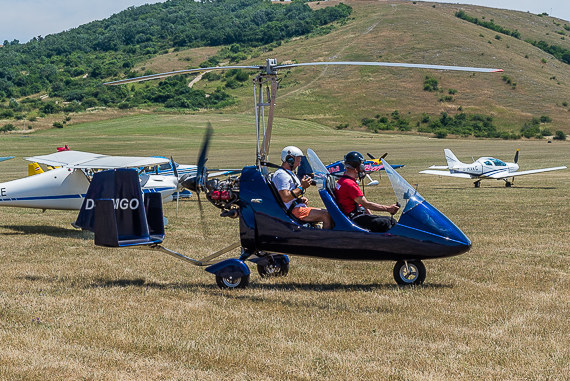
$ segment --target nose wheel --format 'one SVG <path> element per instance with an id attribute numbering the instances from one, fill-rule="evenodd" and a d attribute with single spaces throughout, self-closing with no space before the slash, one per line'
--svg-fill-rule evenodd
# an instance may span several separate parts
<path id="1" fill-rule="evenodd" d="M 423 283 L 426 277 L 426 269 L 424 264 L 419 260 L 412 260 L 408 261 L 400 261 L 396 262 L 393 272 L 394 278 L 397 284 L 402 286 L 415 285 L 419 285 Z"/>

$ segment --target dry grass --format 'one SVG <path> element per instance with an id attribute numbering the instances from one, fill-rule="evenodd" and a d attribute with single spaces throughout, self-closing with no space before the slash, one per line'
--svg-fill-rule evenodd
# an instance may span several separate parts
<path id="1" fill-rule="evenodd" d="M 155 251 L 94 248 L 91 234 L 75 230 L 69 224 L 77 216 L 72 212 L 0 208 L 1 263 L 0 292 L 0 379 L 205 379 L 289 379 L 293 380 L 356 379 L 435 380 L 453 379 L 524 380 L 544 379 L 563 380 L 569 372 L 570 354 L 568 347 L 570 242 L 569 170 L 520 178 L 507 190 L 500 181 L 488 182 L 476 190 L 468 180 L 419 176 L 418 171 L 432 164 L 443 164 L 443 148 L 451 148 L 461 160 L 490 154 L 509 161 L 519 147 L 521 170 L 570 163 L 570 144 L 541 141 L 437 140 L 419 136 L 375 135 L 349 131 L 333 131 L 315 123 L 280 119 L 274 134 L 273 150 L 290 143 L 314 148 L 324 161 L 334 161 L 353 148 L 379 155 L 388 150 L 390 162 L 407 164 L 399 171 L 413 184 L 418 183 L 421 194 L 459 225 L 473 241 L 473 250 L 459 257 L 427 261 L 428 276 L 424 287 L 398 288 L 392 278 L 392 262 L 345 262 L 293 257 L 289 277 L 269 280 L 259 279 L 253 266 L 251 288 L 229 292 L 218 289 L 211 274 Z M 252 162 L 254 138 L 250 115 L 187 115 L 165 116 L 152 114 L 46 131 L 25 137 L 0 136 L 0 152 L 25 156 L 52 151 L 54 146 L 69 142 L 76 149 L 128 154 L 173 154 L 181 163 L 195 160 L 206 120 L 216 127 L 209 166 L 239 166 Z M 175 214 L 175 203 L 164 206 L 169 221 L 165 246 L 194 257 L 202 257 L 238 239 L 236 221 L 217 218 L 218 211 L 206 206 L 207 240 L 203 237 L 196 200 L 182 201 L 178 218 Z M 1 164 L 2 180 L 25 173 L 25 162 L 18 158 Z M 390 202 L 394 196 L 383 176 L 380 187 L 367 189 L 368 198 Z M 316 203 L 316 192 L 308 196 Z"/>

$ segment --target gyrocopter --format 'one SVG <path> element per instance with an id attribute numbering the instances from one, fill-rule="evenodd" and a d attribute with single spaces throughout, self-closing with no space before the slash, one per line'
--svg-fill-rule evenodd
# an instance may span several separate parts
<path id="1" fill-rule="evenodd" d="M 130 187 L 131 193 L 120 193 L 129 177 L 135 179 L 127 170 L 115 171 L 111 174 L 102 173 L 98 176 L 111 176 L 116 190 L 113 196 L 99 196 L 94 192 L 95 210 L 92 222 L 96 245 L 115 247 L 144 246 L 162 251 L 198 266 L 207 266 L 205 270 L 215 275 L 219 288 L 243 288 L 249 285 L 250 270 L 245 261 L 256 263 L 260 277 L 283 276 L 289 272 L 289 254 L 340 260 L 395 261 L 393 274 L 396 282 L 401 285 L 419 285 L 425 280 L 426 270 L 422 260 L 446 257 L 462 254 L 470 249 L 471 243 L 467 236 L 444 215 L 430 204 L 382 158 L 383 164 L 402 212 L 397 225 L 385 233 L 374 233 L 356 226 L 340 210 L 333 195 L 334 179 L 313 149 L 308 149 L 306 156 L 314 174 L 320 196 L 334 223 L 332 230 L 304 224 L 288 213 L 270 179 L 270 168 L 277 166 L 269 162 L 269 151 L 278 81 L 277 73 L 279 69 L 315 65 L 345 65 L 376 66 L 488 72 L 497 72 L 502 70 L 466 67 L 375 62 L 324 62 L 278 65 L 275 59 L 268 59 L 263 66 L 231 66 L 183 70 L 111 82 L 106 85 L 117 85 L 209 70 L 224 70 L 236 68 L 258 70 L 259 74 L 253 79 L 257 138 L 256 160 L 254 165 L 244 167 L 239 175 L 230 176 L 226 179 L 208 179 L 208 172 L 205 166 L 209 142 L 212 134 L 211 125 L 207 130 L 198 161 L 197 176 L 181 185 L 199 194 L 205 193 L 207 199 L 222 211 L 221 216 L 239 219 L 240 241 L 202 259 L 194 259 L 163 247 L 164 232 L 161 203 L 152 200 L 152 195 L 143 200 L 136 186 Z M 237 248 L 241 248 L 241 256 L 219 261 L 215 259 Z M 100 182 L 95 176 L 91 187 L 98 187 Z M 122 209 L 117 200 L 126 200 Z M 127 201 L 134 197 L 138 198 L 136 202 Z"/>

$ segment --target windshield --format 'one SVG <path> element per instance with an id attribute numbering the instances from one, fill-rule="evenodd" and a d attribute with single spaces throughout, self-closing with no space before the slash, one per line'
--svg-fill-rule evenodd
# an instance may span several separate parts
<path id="1" fill-rule="evenodd" d="M 399 204 L 403 213 L 405 213 L 424 201 L 423 197 L 401 176 L 383 159 L 381 159 L 394 191 Z"/>
<path id="2" fill-rule="evenodd" d="M 314 180 L 316 181 L 319 190 L 323 188 L 325 183 L 326 183 L 327 177 L 329 173 L 327 169 L 313 150 L 309 148 L 307 151 L 307 156 L 306 156 L 308 160 L 312 170 L 315 176 Z"/>
<path id="3" fill-rule="evenodd" d="M 494 159 L 491 159 L 493 163 L 497 166 L 507 166 L 505 165 L 507 164 L 502 161 L 498 159 L 492 158 Z"/>

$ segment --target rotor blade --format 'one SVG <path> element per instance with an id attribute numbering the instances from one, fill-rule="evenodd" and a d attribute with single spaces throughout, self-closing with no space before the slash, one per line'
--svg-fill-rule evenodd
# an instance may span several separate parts
<path id="1" fill-rule="evenodd" d="M 519 149 L 517 149 L 516 152 L 514 159 L 514 160 L 515 165 L 518 161 L 519 153 Z"/>
<path id="2" fill-rule="evenodd" d="M 212 70 L 242 69 L 253 69 L 260 70 L 265 66 L 222 66 L 220 67 L 216 67 L 198 68 L 181 70 L 169 72 L 161 73 L 126 79 L 114 81 L 103 83 L 103 85 L 117 85 L 129 83 L 146 81 L 150 80 L 166 78 L 172 76 L 187 74 L 197 73 Z"/>
<path id="3" fill-rule="evenodd" d="M 467 67 L 455 66 L 421 64 L 401 63 L 379 62 L 312 62 L 310 63 L 303 63 L 279 65 L 273 66 L 273 69 L 278 69 L 305 66 L 335 65 L 365 66 L 395 67 L 410 68 L 445 70 L 460 71 L 483 72 L 503 72 L 503 69 L 489 68 Z"/>

